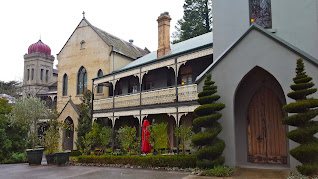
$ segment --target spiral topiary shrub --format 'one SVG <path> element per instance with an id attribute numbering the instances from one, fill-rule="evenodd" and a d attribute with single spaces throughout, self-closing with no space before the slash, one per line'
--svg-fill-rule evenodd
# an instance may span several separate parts
<path id="1" fill-rule="evenodd" d="M 221 97 L 215 94 L 217 91 L 217 86 L 214 85 L 215 81 L 211 81 L 211 75 L 207 73 L 203 91 L 198 94 L 199 97 L 198 102 L 201 105 L 193 111 L 198 117 L 194 119 L 193 123 L 193 127 L 197 129 L 200 128 L 202 129 L 193 131 L 196 133 L 191 139 L 193 144 L 199 149 L 197 153 L 197 166 L 201 168 L 213 168 L 218 165 L 224 165 L 225 160 L 222 154 L 225 147 L 225 142 L 221 139 L 217 137 L 222 130 L 222 126 L 217 120 L 221 118 L 222 114 L 217 112 L 225 108 L 225 104 L 215 102 Z"/>
<path id="2" fill-rule="evenodd" d="M 318 131 L 318 121 L 311 120 L 318 115 L 318 99 L 314 99 L 312 98 L 308 99 L 307 96 L 316 92 L 317 90 L 316 88 L 312 88 L 315 84 L 309 81 L 313 79 L 305 74 L 303 60 L 298 58 L 297 63 L 296 72 L 296 76 L 293 80 L 295 84 L 290 86 L 293 91 L 287 94 L 288 97 L 297 101 L 283 106 L 283 110 L 288 113 L 295 113 L 287 117 L 283 118 L 283 124 L 297 127 L 298 128 L 287 133 L 287 137 L 292 140 L 300 144 L 299 146 L 291 150 L 290 153 L 293 157 L 303 164 L 296 167 L 299 172 L 304 175 L 310 175 L 318 173 L 318 139 L 314 136 Z"/>

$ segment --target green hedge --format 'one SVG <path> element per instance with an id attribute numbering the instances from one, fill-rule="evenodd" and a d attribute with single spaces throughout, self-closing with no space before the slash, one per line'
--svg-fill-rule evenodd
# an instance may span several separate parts
<path id="1" fill-rule="evenodd" d="M 83 155 L 78 157 L 78 162 L 83 163 L 90 163 L 111 164 L 121 164 L 125 165 L 128 164 L 137 166 L 148 167 L 171 167 L 188 168 L 192 168 L 196 167 L 196 156 L 194 155 L 159 155 L 153 156 L 155 155 L 143 156 L 115 156 L 103 155 L 99 156 L 87 155 Z"/>

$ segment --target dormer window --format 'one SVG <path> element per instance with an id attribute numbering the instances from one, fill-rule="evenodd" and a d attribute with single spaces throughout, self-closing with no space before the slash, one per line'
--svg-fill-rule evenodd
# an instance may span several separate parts
<path id="1" fill-rule="evenodd" d="M 271 8 L 271 0 L 249 0 L 250 14 L 250 24 L 255 23 L 263 27 L 264 28 L 272 28 Z"/>
<path id="2" fill-rule="evenodd" d="M 80 47 L 81 50 L 84 49 L 86 48 L 84 46 L 86 42 L 83 40 L 80 42 L 81 48 Z"/>

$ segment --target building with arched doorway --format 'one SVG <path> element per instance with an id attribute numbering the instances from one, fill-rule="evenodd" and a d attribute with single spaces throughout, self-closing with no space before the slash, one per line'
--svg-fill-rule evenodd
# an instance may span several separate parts
<path id="1" fill-rule="evenodd" d="M 149 52 L 146 48 L 142 49 L 134 45 L 133 41 L 127 42 L 92 25 L 90 23 L 83 14 L 83 17 L 71 35 L 57 55 L 59 73 L 57 83 L 57 109 L 60 114 L 57 120 L 63 123 L 68 122 L 72 122 L 74 129 L 72 135 L 66 135 L 70 133 L 61 129 L 60 134 L 63 140 L 60 140 L 60 149 L 76 149 L 77 130 L 79 114 L 78 107 L 85 91 L 92 89 L 92 79 L 99 76 L 110 73 L 130 63 Z M 97 96 L 101 97 L 105 97 L 109 96 L 109 90 L 107 90 L 100 85 L 97 90 L 98 92 Z"/>
<path id="2" fill-rule="evenodd" d="M 215 0 L 213 4 L 214 30 L 213 36 L 214 42 L 214 62 L 202 73 L 197 77 L 198 91 L 202 90 L 205 74 L 210 73 L 218 88 L 218 93 L 221 97 L 219 101 L 227 106 L 222 112 L 223 116 L 220 121 L 223 127 L 220 137 L 225 140 L 226 146 L 224 153 L 227 166 L 243 166 L 285 168 L 295 169 L 299 162 L 288 153 L 292 149 L 298 145 L 287 138 L 285 133 L 293 129 L 282 124 L 282 118 L 287 115 L 282 109 L 283 105 L 293 102 L 293 100 L 287 97 L 287 93 L 291 92 L 290 86 L 295 76 L 296 60 L 300 58 L 304 60 L 305 69 L 308 75 L 313 78 L 313 83 L 318 84 L 318 63 L 317 56 L 318 43 L 317 8 L 308 9 L 308 14 L 296 15 L 291 9 L 305 10 L 305 7 L 318 7 L 317 1 L 303 2 L 282 2 L 266 0 L 253 0 L 241 2 Z M 310 96 L 318 99 L 318 94 L 316 93 Z M 287 19 L 295 17 L 292 22 Z M 260 11 L 255 11 L 256 5 Z M 226 6 L 231 8 L 225 11 Z M 287 28 L 292 24 L 293 28 Z"/>

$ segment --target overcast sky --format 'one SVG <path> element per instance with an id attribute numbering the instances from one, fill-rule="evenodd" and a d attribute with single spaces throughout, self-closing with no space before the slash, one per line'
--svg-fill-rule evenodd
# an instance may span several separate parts
<path id="1" fill-rule="evenodd" d="M 51 53 L 55 58 L 55 64 L 57 64 L 56 55 L 61 49 L 77 26 L 83 17 L 82 12 L 85 11 L 85 17 L 92 25 L 120 38 L 127 41 L 133 39 L 135 45 L 142 48 L 146 47 L 152 51 L 156 50 L 158 42 L 157 19 L 161 12 L 168 11 L 172 19 L 170 31 L 171 35 L 175 31 L 175 27 L 177 20 L 182 18 L 184 0 L 111 0 L 84 0 L 53 0 L 49 1 L 41 0 L 12 0 L 0 2 L 0 14 L 2 18 L 0 32 L 0 58 L 1 62 L 0 67 L 0 81 L 6 81 L 15 80 L 22 81 L 23 75 L 23 64 L 24 60 L 23 55 L 27 53 L 28 47 L 32 44 L 37 42 L 41 36 L 42 41 L 51 47 Z"/>

